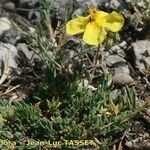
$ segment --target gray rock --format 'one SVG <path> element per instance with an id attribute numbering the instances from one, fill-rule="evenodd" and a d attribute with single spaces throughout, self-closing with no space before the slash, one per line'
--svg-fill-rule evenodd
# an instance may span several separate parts
<path id="1" fill-rule="evenodd" d="M 129 84 L 134 83 L 134 81 L 132 77 L 128 74 L 122 73 L 118 74 L 116 74 L 113 76 L 113 80 L 114 84 L 115 84 L 119 86 L 124 86 Z"/>
<path id="2" fill-rule="evenodd" d="M 125 41 L 121 41 L 123 42 L 119 43 L 119 46 L 122 48 L 127 46 L 127 42 Z"/>
<path id="3" fill-rule="evenodd" d="M 24 57 L 28 60 L 34 59 L 39 60 L 41 60 L 41 57 L 33 52 L 34 51 L 30 51 L 25 43 L 19 43 L 17 46 L 18 53 L 22 58 L 23 60 L 24 58 Z"/>
<path id="4" fill-rule="evenodd" d="M 1 41 L 5 43 L 16 44 L 16 43 L 21 37 L 22 36 L 18 34 L 20 33 L 18 33 L 12 29 L 11 29 L 4 31 L 0 39 L 1 39 Z"/>
<path id="5" fill-rule="evenodd" d="M 17 58 L 17 50 L 15 46 L 11 44 L 8 44 L 0 42 L 0 76 L 1 76 L 3 72 L 3 68 L 4 66 L 2 65 L 6 65 L 7 62 L 8 65 L 9 70 L 10 68 L 9 76 L 13 70 L 16 69 L 17 69 L 16 56 Z"/>
<path id="6" fill-rule="evenodd" d="M 0 37 L 7 29 L 8 31 L 11 27 L 11 24 L 9 19 L 5 17 L 1 17 L 0 20 Z"/>
<path id="7" fill-rule="evenodd" d="M 110 55 L 106 57 L 106 62 L 107 66 L 112 67 L 119 64 L 127 62 L 125 61 L 126 60 L 121 57 L 117 55 Z"/>
<path id="8" fill-rule="evenodd" d="M 141 40 L 139 41 L 138 41 L 132 44 L 134 53 L 135 55 L 135 62 L 136 66 L 135 67 L 139 69 L 141 72 L 144 68 L 145 70 L 146 65 L 145 67 L 145 61 L 146 59 L 146 63 L 149 64 L 150 64 L 148 57 L 150 56 L 150 41 L 148 40 Z"/>
<path id="9" fill-rule="evenodd" d="M 28 20 L 29 20 L 33 22 L 40 22 L 41 20 L 41 15 L 39 11 L 37 11 L 33 10 L 29 12 L 28 15 Z"/>
<path id="10" fill-rule="evenodd" d="M 128 65 L 121 65 L 119 66 L 114 68 L 114 74 L 119 74 L 123 73 L 126 74 L 130 74 L 130 71 Z"/>
<path id="11" fill-rule="evenodd" d="M 150 66 L 150 57 L 148 57 L 145 59 L 146 65 L 148 65 L 149 68 Z"/>
<path id="12" fill-rule="evenodd" d="M 77 2 L 80 6 L 81 7 L 88 7 L 86 8 L 90 7 L 88 8 L 93 7 L 97 7 L 97 0 L 85 0 L 87 1 L 83 0 L 76 0 Z"/>
<path id="13" fill-rule="evenodd" d="M 21 8 L 33 8 L 37 6 L 39 2 L 39 0 L 18 0 L 17 6 Z"/>
<path id="14" fill-rule="evenodd" d="M 117 45 L 115 45 L 111 47 L 111 50 L 114 51 L 119 51 L 121 48 Z"/>
<path id="15" fill-rule="evenodd" d="M 33 56 L 33 51 L 30 51 L 25 43 L 19 43 L 17 46 L 18 54 L 19 54 L 23 56 L 24 55 L 26 59 L 27 58 L 29 60 L 31 60 Z M 22 55 L 22 54 L 23 54 L 23 55 Z"/>
<path id="16" fill-rule="evenodd" d="M 60 14 L 64 14 L 68 1 L 69 0 L 62 0 L 64 1 L 60 0 L 54 0 L 52 4 L 54 8 L 55 7 L 58 11 L 59 9 L 59 12 Z M 52 1 L 50 0 L 49 0 L 50 2 Z"/>
<path id="17" fill-rule="evenodd" d="M 16 9 L 15 4 L 12 2 L 6 2 L 3 6 L 4 8 L 10 11 L 15 11 Z"/>
<path id="18" fill-rule="evenodd" d="M 124 10 L 125 8 L 124 2 L 119 0 L 110 0 L 109 7 L 115 9 Z"/>
<path id="19" fill-rule="evenodd" d="M 62 63 L 63 62 L 70 60 L 70 59 L 74 57 L 72 56 L 75 56 L 75 51 L 73 50 L 64 49 L 66 50 L 64 52 L 61 56 Z"/>

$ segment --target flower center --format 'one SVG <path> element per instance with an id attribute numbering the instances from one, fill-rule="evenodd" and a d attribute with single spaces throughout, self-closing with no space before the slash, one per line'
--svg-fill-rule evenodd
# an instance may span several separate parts
<path id="1" fill-rule="evenodd" d="M 106 19 L 107 13 L 105 13 L 102 11 L 100 11 L 96 9 L 89 9 L 89 12 L 91 21 L 93 21 L 97 23 L 99 27 L 100 26 L 104 26 L 105 22 L 106 24 Z"/>
<path id="2" fill-rule="evenodd" d="M 96 19 L 96 15 L 98 10 L 96 9 L 89 9 L 89 12 L 91 20 L 95 20 Z"/>

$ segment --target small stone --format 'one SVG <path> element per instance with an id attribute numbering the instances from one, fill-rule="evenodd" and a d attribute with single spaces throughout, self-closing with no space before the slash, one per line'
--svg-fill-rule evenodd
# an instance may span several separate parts
<path id="1" fill-rule="evenodd" d="M 129 75 L 124 73 L 119 73 L 121 74 L 116 74 L 113 76 L 113 80 L 114 84 L 118 85 L 119 86 L 124 86 L 129 84 L 134 83 L 134 82 L 133 78 Z"/>
<path id="2" fill-rule="evenodd" d="M 53 7 L 60 12 L 59 13 L 59 14 L 64 14 L 66 9 L 66 7 L 69 1 L 67 0 L 54 0 L 53 3 Z M 62 16 L 63 15 L 61 15 L 61 16 Z"/>
<path id="3" fill-rule="evenodd" d="M 5 43 L 16 44 L 16 43 L 21 37 L 17 32 L 12 29 L 11 29 L 4 31 L 4 32 L 1 37 L 1 39 L 0 37 L 1 41 Z"/>
<path id="4" fill-rule="evenodd" d="M 150 57 L 148 57 L 146 58 L 145 59 L 146 64 L 150 67 Z"/>
<path id="5" fill-rule="evenodd" d="M 23 53 L 28 60 L 32 60 L 31 59 L 33 55 L 33 51 L 29 51 L 29 50 L 26 44 L 24 43 L 20 43 L 17 45 L 17 49 L 19 54 Z"/>
<path id="6" fill-rule="evenodd" d="M 124 47 L 127 45 L 127 42 L 125 41 L 122 42 L 118 45 L 123 48 Z"/>
<path id="7" fill-rule="evenodd" d="M 9 61 L 8 65 L 9 64 L 8 68 L 9 66 L 13 71 L 13 69 L 17 69 L 16 57 L 18 56 L 17 54 L 17 50 L 15 46 L 11 44 L 5 43 L 0 42 L 0 65 L 1 63 L 0 68 L 0 76 L 1 76 L 3 71 L 2 68 L 2 63 L 5 62 Z"/>
<path id="8" fill-rule="evenodd" d="M 23 57 L 23 54 L 25 58 L 29 60 L 33 59 L 40 60 L 41 60 L 41 57 L 37 54 L 32 51 L 30 51 L 25 43 L 19 43 L 17 46 L 18 54 L 22 56 L 20 57 Z"/>
<path id="9" fill-rule="evenodd" d="M 120 65 L 122 66 L 115 67 L 114 70 L 114 74 L 120 74 L 121 73 L 130 74 L 130 71 L 128 65 Z"/>
<path id="10" fill-rule="evenodd" d="M 75 51 L 66 49 L 65 50 L 61 57 L 62 62 L 65 62 L 71 59 L 71 57 L 72 59 L 74 55 L 75 57 Z"/>
<path id="11" fill-rule="evenodd" d="M 121 4 L 120 3 L 118 0 L 111 0 L 110 3 L 110 7 L 115 8 L 115 9 L 120 7 Z"/>
<path id="12" fill-rule="evenodd" d="M 9 19 L 5 17 L 1 17 L 0 20 L 0 37 L 7 29 L 8 31 L 11 27 L 11 24 Z"/>
<path id="13" fill-rule="evenodd" d="M 149 63 L 149 59 L 147 59 L 150 55 L 150 41 L 148 40 L 141 40 L 139 41 L 138 41 L 132 44 L 133 48 L 133 50 L 135 57 L 135 62 L 136 66 L 135 67 L 141 71 L 141 70 L 145 69 L 146 66 L 145 66 L 144 62 L 148 60 L 148 65 Z"/>
<path id="14" fill-rule="evenodd" d="M 17 6 L 19 6 L 21 8 L 33 8 L 37 6 L 39 2 L 39 0 L 18 0 Z"/>
<path id="15" fill-rule="evenodd" d="M 141 40 L 139 41 L 138 41 L 132 44 L 134 52 L 135 53 L 136 59 L 140 59 L 145 55 L 146 55 L 147 52 L 147 55 L 150 55 L 150 41 L 148 40 Z"/>
<path id="16" fill-rule="evenodd" d="M 118 64 L 121 63 L 125 63 L 126 61 L 121 57 L 117 55 L 110 55 L 106 57 L 106 63 L 109 67 L 113 67 L 113 66 Z"/>
<path id="17" fill-rule="evenodd" d="M 79 5 L 83 7 L 97 7 L 97 1 L 95 0 L 85 0 L 87 1 L 83 0 L 76 0 Z"/>
<path id="18" fill-rule="evenodd" d="M 111 49 L 112 51 L 116 51 L 120 50 L 120 47 L 117 45 L 115 45 L 111 47 Z"/>
<path id="19" fill-rule="evenodd" d="M 40 22 L 41 20 L 41 15 L 39 11 L 32 10 L 34 11 L 30 11 L 28 14 L 28 20 L 32 21 L 33 22 Z"/>
<path id="20" fill-rule="evenodd" d="M 6 2 L 3 7 L 8 10 L 11 11 L 15 11 L 16 9 L 15 4 L 12 2 Z"/>

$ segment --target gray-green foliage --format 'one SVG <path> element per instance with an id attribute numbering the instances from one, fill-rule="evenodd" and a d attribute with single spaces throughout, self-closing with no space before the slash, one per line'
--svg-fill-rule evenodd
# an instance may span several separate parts
<path id="1" fill-rule="evenodd" d="M 25 143 L 21 140 L 25 138 L 30 139 L 37 141 L 49 140 L 78 139 L 92 139 L 95 137 L 103 142 L 102 147 L 108 148 L 112 146 L 113 139 L 119 136 L 124 134 L 124 132 L 130 130 L 131 126 L 131 120 L 135 117 L 142 112 L 142 108 L 136 100 L 136 93 L 133 89 L 126 88 L 122 90 L 123 94 L 118 96 L 113 100 L 115 104 L 123 102 L 123 107 L 120 112 L 116 115 L 109 116 L 105 115 L 98 115 L 100 112 L 102 107 L 105 108 L 109 104 L 109 100 L 111 99 L 109 91 L 105 80 L 105 84 L 95 92 L 84 88 L 79 88 L 76 90 L 68 92 L 70 93 L 65 97 L 54 97 L 50 99 L 51 95 L 44 100 L 40 100 L 42 106 L 31 105 L 24 102 L 20 102 L 13 105 L 11 105 L 5 100 L 1 100 L 0 105 L 0 110 L 4 110 L 1 113 L 5 120 L 4 124 L 1 124 L 0 129 L 0 135 L 1 139 L 6 139 L 17 142 L 19 147 L 24 147 Z M 8 110 L 10 110 L 11 114 L 7 114 Z"/>

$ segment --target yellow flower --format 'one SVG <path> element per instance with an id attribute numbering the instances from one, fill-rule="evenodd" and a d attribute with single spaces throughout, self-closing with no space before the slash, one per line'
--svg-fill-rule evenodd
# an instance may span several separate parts
<path id="1" fill-rule="evenodd" d="M 70 35 L 76 35 L 84 32 L 83 37 L 84 42 L 90 45 L 96 45 L 101 44 L 104 40 L 104 39 L 107 34 L 107 32 L 105 31 L 109 30 L 113 32 L 117 32 L 123 27 L 124 23 L 124 19 L 122 15 L 114 11 L 111 13 L 107 13 L 103 11 L 99 11 L 98 9 L 89 9 L 89 15 L 85 17 L 81 16 L 79 16 L 76 18 L 69 21 L 66 25 L 66 32 Z"/>

